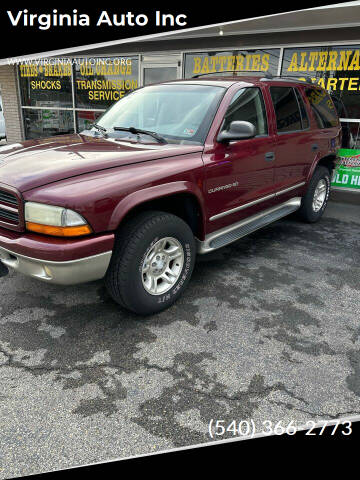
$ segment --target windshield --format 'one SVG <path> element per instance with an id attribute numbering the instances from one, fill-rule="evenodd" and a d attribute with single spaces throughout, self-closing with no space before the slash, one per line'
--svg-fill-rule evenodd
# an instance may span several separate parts
<path id="1" fill-rule="evenodd" d="M 164 84 L 142 88 L 131 93 L 116 103 L 97 121 L 97 125 L 106 129 L 107 136 L 136 141 L 156 142 L 155 138 L 142 133 L 138 134 L 119 130 L 115 128 L 131 128 L 154 132 L 165 139 L 167 143 L 186 144 L 203 144 L 216 111 L 220 99 L 226 90 L 222 87 L 214 86 L 175 84 Z"/>

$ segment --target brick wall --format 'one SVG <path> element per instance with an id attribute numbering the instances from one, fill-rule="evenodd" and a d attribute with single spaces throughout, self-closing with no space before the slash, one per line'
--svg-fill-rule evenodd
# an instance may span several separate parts
<path id="1" fill-rule="evenodd" d="M 7 65 L 5 66 L 0 66 L 0 84 L 5 122 L 6 126 L 7 142 L 10 143 L 18 142 L 24 139 L 23 125 L 22 123 L 19 98 L 17 85 L 16 72 L 16 66 Z"/>

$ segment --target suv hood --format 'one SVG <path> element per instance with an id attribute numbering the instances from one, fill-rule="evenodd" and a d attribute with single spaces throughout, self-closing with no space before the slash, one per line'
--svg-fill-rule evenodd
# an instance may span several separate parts
<path id="1" fill-rule="evenodd" d="M 202 151 L 204 147 L 197 145 L 152 144 L 130 143 L 119 140 L 87 136 L 78 134 L 31 140 L 20 143 L 8 145 L 0 148 L 0 183 L 6 184 L 15 187 L 22 192 L 64 179 L 79 175 L 120 166 L 157 159 Z"/>

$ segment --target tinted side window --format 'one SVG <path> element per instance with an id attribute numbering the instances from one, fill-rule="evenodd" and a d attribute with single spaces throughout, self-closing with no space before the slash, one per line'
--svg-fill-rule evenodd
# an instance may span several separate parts
<path id="1" fill-rule="evenodd" d="M 244 88 L 238 91 L 234 96 L 225 115 L 222 129 L 227 131 L 232 121 L 247 121 L 252 123 L 256 129 L 256 135 L 260 135 L 267 134 L 267 127 L 266 112 L 262 95 L 260 89 L 251 87 L 252 88 Z"/>
<path id="2" fill-rule="evenodd" d="M 344 104 L 340 99 L 340 98 L 334 95 L 331 96 L 331 97 L 338 115 L 341 118 L 348 118 L 349 116 L 346 109 Z"/>
<path id="3" fill-rule="evenodd" d="M 342 133 L 342 142 L 341 144 L 342 148 L 346 148 L 351 149 L 352 147 L 351 123 L 349 122 L 341 121 Z M 349 116 L 346 108 L 344 104 L 340 98 L 333 94 L 331 96 L 332 99 L 339 118 L 348 118 Z"/>
<path id="4" fill-rule="evenodd" d="M 302 129 L 306 129 L 309 128 L 309 121 L 304 103 L 304 102 L 297 88 L 294 89 L 295 92 L 299 107 L 300 107 L 301 117 Z"/>
<path id="5" fill-rule="evenodd" d="M 308 88 L 305 93 L 309 101 L 310 105 L 315 117 L 319 128 L 323 129 L 326 128 L 330 128 L 338 125 L 338 119 L 336 110 L 332 101 L 329 95 L 325 91 L 318 89 L 312 88 Z"/>
<path id="6" fill-rule="evenodd" d="M 290 87 L 270 87 L 270 91 L 275 110 L 277 125 L 277 132 L 288 132 L 302 129 L 300 112 L 294 89 Z"/>

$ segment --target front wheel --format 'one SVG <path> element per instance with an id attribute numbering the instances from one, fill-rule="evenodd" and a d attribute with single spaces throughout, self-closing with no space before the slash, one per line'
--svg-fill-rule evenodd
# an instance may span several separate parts
<path id="1" fill-rule="evenodd" d="M 330 191 L 330 171 L 325 167 L 319 166 L 315 171 L 313 176 L 309 184 L 308 190 L 302 200 L 302 203 L 299 212 L 303 220 L 310 223 L 314 223 L 320 220 L 324 212 L 328 202 Z"/>
<path id="2" fill-rule="evenodd" d="M 189 226 L 180 218 L 168 213 L 152 211 L 140 214 L 122 227 L 119 233 L 111 262 L 105 280 L 108 291 L 114 300 L 129 310 L 142 315 L 146 315 L 158 312 L 167 308 L 175 302 L 185 289 L 190 279 L 194 266 L 196 249 L 194 236 Z"/>

